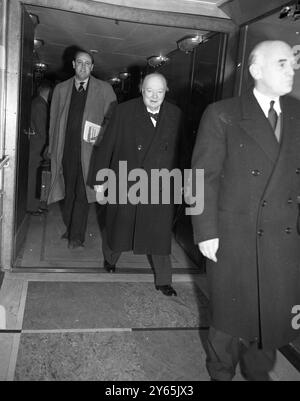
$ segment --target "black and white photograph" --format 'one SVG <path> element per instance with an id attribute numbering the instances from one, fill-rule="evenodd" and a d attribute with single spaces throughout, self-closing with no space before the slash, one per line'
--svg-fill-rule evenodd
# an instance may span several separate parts
<path id="1" fill-rule="evenodd" d="M 0 382 L 97 382 L 101 399 L 187 399 L 201 396 L 200 382 L 237 381 L 300 381 L 300 0 L 0 0 Z"/>

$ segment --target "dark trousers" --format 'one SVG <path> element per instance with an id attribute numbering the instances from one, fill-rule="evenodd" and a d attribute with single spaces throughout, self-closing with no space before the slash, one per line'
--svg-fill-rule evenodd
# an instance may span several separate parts
<path id="1" fill-rule="evenodd" d="M 219 331 L 212 327 L 211 327 L 209 331 L 206 350 L 207 356 L 206 365 L 211 378 L 220 381 L 231 381 L 235 374 L 237 364 L 240 363 L 241 372 L 245 379 L 252 381 L 269 381 L 270 379 L 269 374 L 275 365 L 276 359 L 276 350 L 264 350 L 258 348 L 257 342 L 251 342 L 240 339 Z"/>
<path id="2" fill-rule="evenodd" d="M 39 193 L 41 185 L 41 171 L 40 166 L 42 159 L 40 155 L 41 149 L 36 147 L 35 144 L 30 144 L 30 149 L 28 171 L 28 180 L 27 203 L 27 211 L 32 212 L 37 211 L 41 207 L 41 203 L 39 197 Z"/>
<path id="3" fill-rule="evenodd" d="M 147 255 L 150 264 L 154 271 L 155 277 L 155 284 L 159 286 L 166 285 L 170 285 L 172 282 L 172 267 L 171 262 L 170 255 L 155 255 Z M 109 264 L 114 265 L 116 264 L 121 255 L 121 252 L 116 252 L 112 250 L 109 246 L 107 242 L 107 237 L 105 228 L 102 228 L 102 249 L 104 258 Z"/>
<path id="4" fill-rule="evenodd" d="M 86 195 L 86 189 L 80 164 L 78 164 L 77 172 L 71 176 L 65 178 L 65 199 L 64 199 L 62 212 L 63 216 L 63 220 L 66 226 L 69 236 L 69 240 L 79 240 L 84 242 L 87 225 L 88 214 L 89 210 L 89 206 Z"/>

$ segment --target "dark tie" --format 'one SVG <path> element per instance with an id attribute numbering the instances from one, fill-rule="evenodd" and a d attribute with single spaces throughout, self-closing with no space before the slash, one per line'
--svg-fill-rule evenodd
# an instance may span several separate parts
<path id="1" fill-rule="evenodd" d="M 156 114 L 149 112 L 148 112 L 151 118 L 155 119 L 155 121 L 159 121 L 158 120 L 159 113 L 154 113 Z"/>
<path id="2" fill-rule="evenodd" d="M 80 82 L 80 84 L 78 88 L 78 92 L 80 92 L 84 91 L 84 82 Z"/>
<path id="3" fill-rule="evenodd" d="M 278 118 L 278 116 L 274 108 L 275 101 L 271 101 L 270 104 L 270 108 L 268 114 L 268 119 L 271 125 L 274 132 L 275 132 L 277 124 Z"/>

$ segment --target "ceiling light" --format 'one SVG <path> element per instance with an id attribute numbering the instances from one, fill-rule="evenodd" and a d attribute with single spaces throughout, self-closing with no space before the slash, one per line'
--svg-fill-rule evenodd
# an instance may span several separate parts
<path id="1" fill-rule="evenodd" d="M 98 52 L 99 51 L 95 49 L 91 49 L 90 52 L 93 54 L 97 54 Z"/>
<path id="2" fill-rule="evenodd" d="M 198 46 L 199 44 L 203 42 L 203 38 L 204 39 L 202 35 L 195 35 L 191 36 L 192 35 L 184 37 L 178 41 L 177 42 L 178 49 L 187 53 L 188 53 L 192 52 L 194 48 Z"/>
<path id="3" fill-rule="evenodd" d="M 35 14 L 29 13 L 29 17 L 30 17 L 35 27 L 36 26 L 39 24 L 39 19 L 37 15 Z"/>
<path id="4" fill-rule="evenodd" d="M 130 77 L 131 74 L 130 73 L 125 71 L 125 72 L 118 73 L 120 74 L 118 75 L 121 80 L 125 80 Z"/>
<path id="5" fill-rule="evenodd" d="M 122 80 L 118 77 L 113 77 L 109 79 L 108 82 L 113 85 L 119 84 L 121 81 Z"/>
<path id="6" fill-rule="evenodd" d="M 294 5 L 288 6 L 282 8 L 279 14 L 279 19 L 291 18 L 295 21 L 300 19 L 300 0 L 297 0 Z"/>
<path id="7" fill-rule="evenodd" d="M 42 72 L 47 70 L 47 64 L 40 62 L 36 62 L 34 66 L 36 71 Z"/>
<path id="8" fill-rule="evenodd" d="M 282 8 L 280 12 L 279 17 L 281 19 L 288 17 L 291 15 L 292 15 L 292 7 L 287 6 L 287 7 Z"/>
<path id="9" fill-rule="evenodd" d="M 37 49 L 43 46 L 44 45 L 44 41 L 40 39 L 34 39 L 34 48 Z"/>
<path id="10" fill-rule="evenodd" d="M 155 68 L 156 67 L 160 66 L 166 63 L 170 60 L 168 57 L 160 55 L 161 56 L 152 56 L 147 59 L 148 65 Z"/>

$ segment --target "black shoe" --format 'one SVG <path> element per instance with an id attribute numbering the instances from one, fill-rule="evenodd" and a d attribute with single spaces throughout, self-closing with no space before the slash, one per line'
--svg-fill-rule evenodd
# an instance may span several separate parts
<path id="1" fill-rule="evenodd" d="M 169 296 L 177 296 L 177 293 L 171 285 L 164 285 L 158 286 L 159 285 L 155 286 L 156 290 L 160 290 L 164 295 Z"/>
<path id="2" fill-rule="evenodd" d="M 61 239 L 66 240 L 70 239 L 69 238 L 69 233 L 67 230 L 61 237 Z"/>
<path id="3" fill-rule="evenodd" d="M 83 241 L 79 240 L 69 240 L 68 248 L 71 249 L 83 249 L 84 247 Z"/>
<path id="4" fill-rule="evenodd" d="M 116 265 L 112 265 L 108 262 L 105 259 L 104 264 L 104 269 L 109 273 L 114 273 L 116 270 Z"/>

